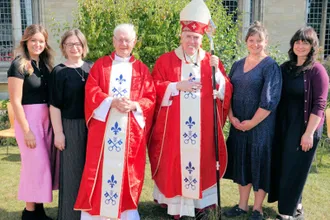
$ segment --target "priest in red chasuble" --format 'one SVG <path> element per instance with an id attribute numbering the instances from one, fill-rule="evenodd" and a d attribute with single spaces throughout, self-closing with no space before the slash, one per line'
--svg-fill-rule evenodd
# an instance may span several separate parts
<path id="1" fill-rule="evenodd" d="M 82 210 L 82 220 L 110 219 L 135 220 L 140 219 L 137 207 L 143 184 L 146 159 L 146 136 L 151 125 L 155 102 L 155 90 L 153 81 L 146 65 L 134 58 L 131 54 L 136 42 L 136 35 L 133 24 L 121 24 L 115 28 L 113 39 L 115 50 L 111 55 L 105 56 L 97 60 L 90 71 L 85 90 L 85 114 L 88 130 L 86 161 L 79 191 L 75 206 L 76 210 Z"/>
<path id="2" fill-rule="evenodd" d="M 201 47 L 203 35 L 210 21 L 210 13 L 203 0 L 193 0 L 180 12 L 180 19 L 182 27 L 181 44 L 177 49 L 163 55 L 157 60 L 152 73 L 157 93 L 154 123 L 151 133 L 148 149 L 153 179 L 155 183 L 153 195 L 155 201 L 167 206 L 167 213 L 177 218 L 184 216 L 189 216 L 193 217 L 204 213 L 200 213 L 205 208 L 213 206 L 217 203 L 216 174 L 216 168 L 214 138 L 213 104 L 214 94 L 216 95 L 218 120 L 216 123 L 218 130 L 220 165 L 220 177 L 224 175 L 227 163 L 227 154 L 225 140 L 222 131 L 229 110 L 232 93 L 232 86 L 225 72 L 224 67 L 219 58 L 205 51 Z M 216 66 L 216 74 L 217 89 L 214 91 L 212 87 L 212 66 Z"/>

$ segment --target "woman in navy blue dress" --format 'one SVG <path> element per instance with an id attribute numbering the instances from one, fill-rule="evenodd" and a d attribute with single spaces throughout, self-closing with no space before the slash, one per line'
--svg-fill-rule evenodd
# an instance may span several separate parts
<path id="1" fill-rule="evenodd" d="M 225 178 L 231 179 L 238 184 L 240 199 L 238 204 L 223 214 L 228 217 L 234 217 L 247 214 L 248 210 L 248 200 L 252 186 L 255 196 L 252 214 L 249 219 L 263 219 L 262 203 L 270 187 L 271 159 L 272 145 L 275 129 L 275 111 L 280 98 L 282 83 L 281 72 L 277 63 L 270 57 L 266 55 L 265 49 L 268 37 L 265 29 L 259 22 L 255 22 L 249 29 L 245 41 L 250 55 L 234 63 L 229 76 L 234 88 L 233 96 L 229 118 L 231 125 L 229 136 L 227 141 L 228 155 L 228 165 Z"/>
<path id="2" fill-rule="evenodd" d="M 324 67 L 316 61 L 318 42 L 317 33 L 310 27 L 305 27 L 298 30 L 291 39 L 290 44 L 289 56 L 290 60 L 281 65 L 283 80 L 283 87 L 281 99 L 278 109 L 278 114 L 276 128 L 276 144 L 277 148 L 274 148 L 273 163 L 272 186 L 268 198 L 269 202 L 273 202 L 278 201 L 278 208 L 279 214 L 275 219 L 304 219 L 302 207 L 302 193 L 316 150 L 319 141 L 322 135 L 322 131 L 324 120 L 324 111 L 327 101 L 329 82 L 329 77 Z"/>

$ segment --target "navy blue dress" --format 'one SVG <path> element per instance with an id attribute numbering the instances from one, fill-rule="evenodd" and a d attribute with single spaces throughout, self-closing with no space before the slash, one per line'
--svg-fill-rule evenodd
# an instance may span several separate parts
<path id="1" fill-rule="evenodd" d="M 270 183 L 272 146 L 275 130 L 275 120 L 276 115 L 275 111 L 281 97 L 282 80 L 281 71 L 277 63 L 270 57 L 266 57 L 259 64 L 249 71 L 244 73 L 244 64 L 246 59 L 244 58 L 234 63 L 229 76 L 234 89 L 232 101 L 231 105 L 234 117 L 241 121 L 252 119 L 259 107 L 272 112 L 266 118 L 251 130 L 243 132 L 231 125 L 229 136 L 227 140 L 228 158 L 228 165 L 224 178 L 231 179 L 235 182 L 243 186 L 252 183 L 254 191 L 261 189 L 267 192 L 269 191 Z"/>

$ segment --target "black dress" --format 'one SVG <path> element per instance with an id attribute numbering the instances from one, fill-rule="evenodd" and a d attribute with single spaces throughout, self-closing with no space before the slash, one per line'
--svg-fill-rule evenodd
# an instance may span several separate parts
<path id="1" fill-rule="evenodd" d="M 273 202 L 278 201 L 278 210 L 280 214 L 292 216 L 295 214 L 298 203 L 300 203 L 302 193 L 313 158 L 315 154 L 316 147 L 322 133 L 322 129 L 317 130 L 314 135 L 313 148 L 307 152 L 302 151 L 300 144 L 302 135 L 304 134 L 306 128 L 304 122 L 304 80 L 303 73 L 296 75 L 283 70 L 283 85 L 282 96 L 278 111 L 276 130 L 275 148 L 274 149 L 272 168 L 273 172 L 272 177 L 272 186 L 269 195 L 268 201 Z"/>
<path id="2" fill-rule="evenodd" d="M 92 65 L 91 63 L 84 62 L 81 68 L 71 68 L 61 64 L 57 65 L 53 70 L 51 74 L 50 87 L 50 104 L 60 110 L 62 119 L 63 132 L 65 136 L 65 149 L 60 152 L 60 168 L 59 195 L 58 220 L 80 220 L 82 212 L 73 210 L 74 205 L 78 192 L 81 178 L 85 162 L 87 135 L 86 123 L 84 117 L 84 108 L 85 84 Z"/>

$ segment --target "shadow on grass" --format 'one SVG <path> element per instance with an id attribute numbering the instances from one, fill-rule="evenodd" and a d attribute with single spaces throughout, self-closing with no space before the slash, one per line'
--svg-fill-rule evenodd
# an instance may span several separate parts
<path id="1" fill-rule="evenodd" d="M 318 162 L 317 164 L 313 164 L 313 166 L 316 166 L 318 168 L 322 168 L 329 169 L 330 167 L 330 163 L 321 162 L 323 163 Z"/>
<path id="2" fill-rule="evenodd" d="M 264 207 L 263 210 L 265 219 L 266 218 L 275 219 L 275 218 L 277 214 L 277 210 L 272 209 L 274 208 L 268 207 Z M 254 207 L 251 207 L 251 211 L 252 209 Z"/>
<path id="3" fill-rule="evenodd" d="M 274 219 L 276 217 L 277 213 L 273 208 L 269 207 L 263 207 L 264 219 Z M 227 220 L 225 219 L 240 220 L 246 220 L 252 213 L 253 206 L 249 206 L 249 212 L 245 215 L 240 217 L 232 218 L 226 218 L 226 217 L 222 215 L 222 219 Z M 222 207 L 222 213 L 223 213 L 228 210 L 232 208 L 233 207 L 226 206 L 224 207 Z"/>
<path id="4" fill-rule="evenodd" d="M 274 219 L 276 216 L 277 215 L 276 210 L 272 209 L 274 208 L 267 207 L 263 207 L 264 217 L 264 219 Z M 223 214 L 221 219 L 227 219 L 244 220 L 242 219 L 246 220 L 252 213 L 252 206 L 249 206 L 249 212 L 245 215 L 239 217 L 233 218 L 226 218 Z M 228 210 L 232 208 L 233 207 L 226 206 L 224 208 L 223 206 L 221 212 L 223 213 Z M 215 217 L 214 219 L 216 219 Z"/>
<path id="5" fill-rule="evenodd" d="M 319 166 L 318 166 L 314 164 L 313 164 L 310 169 L 310 173 L 318 173 L 318 170 Z"/>
<path id="6" fill-rule="evenodd" d="M 316 167 L 324 169 L 322 168 L 326 169 L 329 169 L 330 168 L 330 164 L 318 164 L 318 166 Z"/>
<path id="7" fill-rule="evenodd" d="M 163 208 L 159 205 L 153 202 L 140 202 L 139 205 L 139 212 L 141 219 L 146 220 L 150 220 L 159 219 L 161 220 L 174 219 L 167 215 L 167 208 Z M 276 212 L 277 211 L 272 208 L 268 207 L 264 207 L 263 210 L 265 219 L 274 219 L 277 214 Z M 238 220 L 245 220 L 251 215 L 252 211 L 252 206 L 249 207 L 250 211 L 246 215 L 234 218 L 226 218 L 226 217 L 222 215 L 222 219 L 227 220 L 225 219 Z M 220 218 L 217 218 L 216 210 L 213 210 L 209 212 L 207 219 L 210 220 L 217 220 Z M 223 213 L 227 210 L 228 210 L 233 207 L 226 206 L 222 208 L 222 213 Z M 186 217 L 181 218 L 184 220 L 191 220 L 195 218 Z"/>
<path id="8" fill-rule="evenodd" d="M 8 153 L 10 154 L 4 156 L 1 160 L 4 161 L 15 162 L 19 162 L 21 160 L 20 155 L 21 154 L 12 154 Z"/>
<path id="9" fill-rule="evenodd" d="M 320 169 L 330 169 L 330 164 L 314 164 L 311 166 L 310 173 L 313 174 L 318 174 L 320 173 Z"/>
<path id="10" fill-rule="evenodd" d="M 167 215 L 167 208 L 163 208 L 158 204 L 154 202 L 150 201 L 147 201 L 143 202 L 139 202 L 138 210 L 140 215 L 141 219 L 148 220 L 158 219 L 163 220 L 171 219 L 169 215 Z"/>
<path id="11" fill-rule="evenodd" d="M 8 211 L 1 208 L 0 209 L 0 220 L 17 220 L 21 219 L 22 213 L 24 207 L 22 207 L 22 211 L 18 211 L 8 212 Z M 53 219 L 56 219 L 57 217 L 57 207 L 51 207 L 53 208 L 45 207 L 46 214 Z"/>

